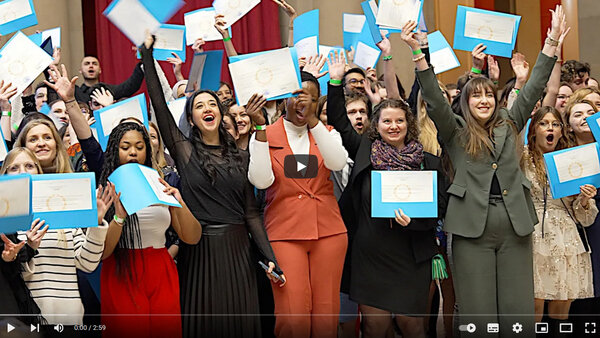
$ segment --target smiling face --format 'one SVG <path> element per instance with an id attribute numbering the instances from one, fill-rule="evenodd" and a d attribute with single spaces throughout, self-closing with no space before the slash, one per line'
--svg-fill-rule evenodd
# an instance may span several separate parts
<path id="1" fill-rule="evenodd" d="M 578 103 L 573 106 L 571 110 L 569 115 L 568 120 L 569 129 L 573 131 L 573 132 L 577 138 L 582 138 L 591 134 L 586 118 L 593 115 L 595 112 L 592 106 L 586 103 Z"/>
<path id="2" fill-rule="evenodd" d="M 562 113 L 564 110 L 567 101 L 573 93 L 572 89 L 568 86 L 564 85 L 559 88 L 559 90 L 555 105 L 555 107 L 558 111 Z"/>
<path id="3" fill-rule="evenodd" d="M 250 132 L 251 126 L 251 121 L 250 117 L 246 112 L 246 107 L 242 106 L 236 104 L 230 107 L 229 112 L 234 116 L 239 134 L 240 135 L 246 135 Z"/>
<path id="4" fill-rule="evenodd" d="M 365 86 L 365 78 L 362 74 L 355 72 L 346 74 L 344 79 L 345 83 L 345 91 L 348 93 L 352 91 L 355 91 L 364 94 L 366 93 L 364 86 Z"/>
<path id="5" fill-rule="evenodd" d="M 80 68 L 80 72 L 85 80 L 97 80 L 101 74 L 101 70 L 98 59 L 94 57 L 90 56 L 86 56 L 82 60 Z"/>
<path id="6" fill-rule="evenodd" d="M 592 92 L 584 97 L 585 100 L 589 100 L 590 101 L 596 105 L 596 107 L 600 107 L 600 96 L 598 93 Z"/>
<path id="7" fill-rule="evenodd" d="M 32 151 L 35 155 L 40 163 L 44 168 L 52 166 L 57 154 L 57 143 L 50 128 L 45 125 L 41 124 L 33 127 L 27 132 L 25 147 Z"/>
<path id="8" fill-rule="evenodd" d="M 477 120 L 479 124 L 483 125 L 491 118 L 494 112 L 496 104 L 495 98 L 495 94 L 492 88 L 484 86 L 479 86 L 472 92 L 468 99 L 468 103 L 470 112 L 473 117 Z"/>
<path id="9" fill-rule="evenodd" d="M 406 116 L 406 112 L 400 108 L 393 108 L 390 107 L 382 109 L 377 124 L 377 131 L 383 141 L 401 150 L 405 145 L 405 143 L 408 127 Z"/>
<path id="10" fill-rule="evenodd" d="M 146 146 L 143 137 L 141 133 L 135 130 L 130 130 L 125 133 L 121 139 L 119 145 L 119 161 L 121 165 L 128 163 L 138 163 L 143 165 L 146 161 Z"/>
<path id="11" fill-rule="evenodd" d="M 221 101 L 222 102 L 224 102 L 226 100 L 231 100 L 233 97 L 231 90 L 227 85 L 223 85 L 218 89 L 217 94 L 217 95 Z"/>
<path id="12" fill-rule="evenodd" d="M 37 174 L 41 174 L 35 162 L 28 154 L 29 153 L 21 152 L 13 159 L 12 163 L 7 165 L 6 174 L 9 175 L 14 175 L 27 173 L 32 175 Z"/>
<path id="13" fill-rule="evenodd" d="M 292 123 L 297 126 L 303 126 L 307 124 L 307 116 L 316 114 L 317 107 L 318 103 L 319 91 L 317 87 L 312 81 L 306 81 L 302 83 L 302 87 L 307 90 L 312 99 L 310 103 L 306 105 L 299 103 L 296 97 L 291 97 L 286 100 L 286 119 Z"/>
<path id="14" fill-rule="evenodd" d="M 346 105 L 346 109 L 348 117 L 353 127 L 358 134 L 361 134 L 369 128 L 368 112 L 367 107 L 364 101 L 357 100 L 351 102 Z"/>
<path id="15" fill-rule="evenodd" d="M 219 106 L 217 99 L 207 92 L 199 94 L 194 98 L 192 110 L 192 123 L 200 130 L 202 134 L 209 133 L 218 133 L 218 129 L 222 118 Z"/>
<path id="16" fill-rule="evenodd" d="M 562 136 L 562 129 L 563 127 L 561 121 L 557 119 L 555 115 L 551 113 L 547 113 L 540 121 L 538 121 L 535 127 L 535 143 L 537 148 L 544 153 L 551 152 L 555 150 L 557 145 L 559 141 Z"/>
<path id="17" fill-rule="evenodd" d="M 66 125 L 70 124 L 69 123 L 69 117 L 66 110 L 66 106 L 64 102 L 65 101 L 59 100 L 54 102 L 50 108 L 51 108 L 50 113 L 51 114 L 57 119 Z"/>

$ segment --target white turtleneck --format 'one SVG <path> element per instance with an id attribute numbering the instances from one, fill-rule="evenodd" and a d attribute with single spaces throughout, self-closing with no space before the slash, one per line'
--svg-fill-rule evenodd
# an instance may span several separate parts
<path id="1" fill-rule="evenodd" d="M 348 154 L 346 150 L 343 146 L 340 134 L 334 128 L 330 131 L 320 122 L 313 128 L 309 129 L 307 125 L 301 126 L 297 126 L 283 118 L 284 127 L 288 142 L 293 154 L 297 155 L 310 153 L 310 140 L 308 135 L 309 130 L 316 142 L 326 168 L 333 171 L 342 170 L 346 164 Z M 252 135 L 249 145 L 250 159 L 248 175 L 249 181 L 259 189 L 266 189 L 272 184 L 275 178 L 272 169 L 268 142 L 263 142 L 255 140 L 255 135 Z"/>

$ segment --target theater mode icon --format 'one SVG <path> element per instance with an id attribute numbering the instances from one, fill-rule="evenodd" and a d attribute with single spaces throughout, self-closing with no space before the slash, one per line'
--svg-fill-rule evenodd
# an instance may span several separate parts
<path id="1" fill-rule="evenodd" d="M 314 155 L 289 155 L 284 158 L 284 173 L 286 177 L 294 179 L 307 179 L 316 177 L 318 172 L 318 158 Z"/>

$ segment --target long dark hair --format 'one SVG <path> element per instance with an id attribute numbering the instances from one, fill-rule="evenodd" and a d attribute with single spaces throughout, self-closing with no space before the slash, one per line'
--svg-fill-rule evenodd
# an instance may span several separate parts
<path id="1" fill-rule="evenodd" d="M 115 127 L 111 132 L 106 149 L 103 169 L 98 183 L 105 187 L 109 176 L 121 165 L 119 155 L 119 145 L 123 136 L 129 131 L 136 131 L 141 134 L 146 147 L 146 157 L 144 165 L 149 167 L 153 167 L 152 150 L 150 139 L 147 132 L 144 127 L 137 123 L 131 122 L 123 122 Z M 120 278 L 125 277 L 134 285 L 136 277 L 132 272 L 133 258 L 128 249 L 141 248 L 141 235 L 139 225 L 138 215 L 134 214 L 126 217 L 122 232 L 113 254 L 115 258 L 117 276 Z M 105 215 L 105 220 L 110 223 L 115 215 L 114 203 L 108 210 Z"/>
<path id="2" fill-rule="evenodd" d="M 239 150 L 233 137 L 226 130 L 222 120 L 226 109 L 214 91 L 208 90 L 198 90 L 187 99 L 185 107 L 185 112 L 187 120 L 192 124 L 192 128 L 190 132 L 190 138 L 201 163 L 205 164 L 201 168 L 210 179 L 213 185 L 217 175 L 216 167 L 221 167 L 228 171 L 238 171 L 243 172 L 247 169 L 247 165 L 244 160 Z M 194 101 L 196 97 L 202 93 L 206 93 L 212 96 L 216 100 L 220 115 L 218 123 L 218 131 L 220 143 L 220 152 L 219 156 L 222 163 L 216 161 L 215 157 L 211 155 L 210 148 L 204 143 L 202 134 L 198 127 L 194 125 L 192 119 L 194 107 Z"/>

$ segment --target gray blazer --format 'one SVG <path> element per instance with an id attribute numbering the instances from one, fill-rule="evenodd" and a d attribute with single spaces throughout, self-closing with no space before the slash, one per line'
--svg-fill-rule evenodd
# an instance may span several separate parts
<path id="1" fill-rule="evenodd" d="M 445 231 L 465 237 L 476 238 L 481 236 L 486 225 L 491 184 L 495 172 L 499 183 L 504 203 L 514 230 L 517 235 L 524 236 L 533 232 L 534 226 L 538 221 L 530 194 L 531 184 L 521 171 L 517 149 L 518 133 L 525 125 L 536 103 L 541 96 L 548 80 L 556 59 L 540 53 L 529 80 L 521 90 L 511 110 L 500 108 L 499 113 L 502 119 L 510 120 L 493 129 L 495 149 L 494 154 L 486 153 L 475 159 L 466 153 L 461 131 L 466 127 L 466 122 L 462 117 L 455 114 L 440 90 L 433 70 L 417 71 L 417 77 L 421 85 L 423 98 L 427 104 L 427 112 L 436 125 L 438 132 L 446 146 L 454 168 L 455 174 L 453 181 L 447 191 L 449 195 L 449 202 L 445 220 Z M 510 121 L 515 123 L 517 131 L 515 131 Z"/>

